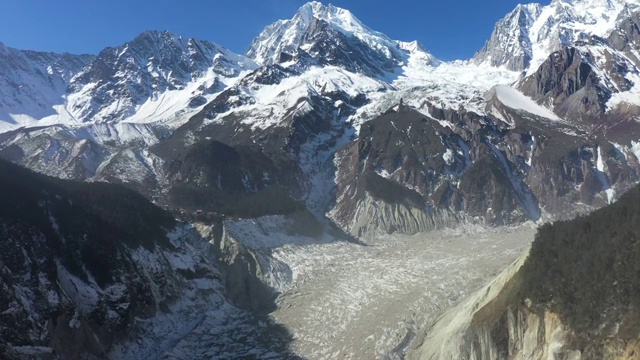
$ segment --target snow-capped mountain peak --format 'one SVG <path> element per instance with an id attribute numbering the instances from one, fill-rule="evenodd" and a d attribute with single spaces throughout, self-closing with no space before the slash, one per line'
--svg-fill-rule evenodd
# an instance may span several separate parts
<path id="1" fill-rule="evenodd" d="M 305 4 L 298 11 L 296 15 L 300 17 L 306 24 L 310 24 L 313 18 L 324 20 L 348 32 L 359 32 L 364 33 L 373 31 L 368 28 L 348 10 L 336 7 L 331 4 L 325 6 L 321 3 L 317 1 L 313 1 Z"/>
<path id="2" fill-rule="evenodd" d="M 410 52 L 410 53 L 418 51 L 427 52 L 426 47 L 425 49 L 424 45 L 417 41 L 413 41 L 409 42 L 398 41 L 398 44 L 401 49 Z"/>
<path id="3" fill-rule="evenodd" d="M 410 52 L 417 50 L 427 53 L 419 44 L 408 45 L 391 39 L 384 34 L 371 29 L 365 25 L 349 11 L 332 5 L 327 5 L 314 1 L 303 5 L 292 19 L 278 21 L 268 26 L 252 43 L 246 55 L 262 65 L 278 64 L 319 65 L 336 65 L 372 76 L 380 76 L 393 71 L 406 62 Z M 428 55 L 435 61 L 434 56 Z"/>
<path id="4" fill-rule="evenodd" d="M 475 55 L 473 62 L 495 66 L 503 66 L 509 69 L 518 71 L 527 70 L 534 71 L 546 58 L 551 53 L 576 42 L 587 40 L 593 36 L 605 38 L 615 29 L 620 14 L 624 11 L 628 12 L 638 8 L 638 1 L 610 0 L 553 0 L 549 5 L 543 6 L 536 4 L 519 5 L 504 18 L 497 23 L 490 39 L 482 50 Z"/>
<path id="5" fill-rule="evenodd" d="M 584 9 L 593 8 L 606 7 L 611 9 L 624 4 L 628 1 L 614 0 L 552 0 L 550 4 L 562 4 Z"/>
<path id="6" fill-rule="evenodd" d="M 124 45 L 105 49 L 99 54 L 97 59 L 81 73 L 73 79 L 69 87 L 71 93 L 68 97 L 69 103 L 74 105 L 68 109 L 73 117 L 100 122 L 118 120 L 145 122 L 156 121 L 191 107 L 204 104 L 211 95 L 222 90 L 223 84 L 231 79 L 237 79 L 241 73 L 255 69 L 257 65 L 252 61 L 211 42 L 185 38 L 165 31 L 146 31 Z M 174 95 L 165 99 L 164 95 L 170 92 Z M 149 111 L 139 111 L 147 107 Z"/>

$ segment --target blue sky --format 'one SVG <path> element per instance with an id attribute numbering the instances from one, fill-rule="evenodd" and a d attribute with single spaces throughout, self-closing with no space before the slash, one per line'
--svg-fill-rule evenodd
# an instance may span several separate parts
<path id="1" fill-rule="evenodd" d="M 257 34 L 267 25 L 279 19 L 292 17 L 300 6 L 307 1 L 297 0 L 43 0 L 0 0 L 0 42 L 15 48 L 60 52 L 83 53 L 97 53 L 105 47 L 123 44 L 145 30 L 168 30 L 179 35 L 213 41 L 236 52 L 243 53 Z M 364 23 L 373 29 L 380 31 L 397 40 L 419 40 L 436 56 L 444 60 L 467 58 L 480 48 L 488 38 L 496 21 L 513 9 L 520 1 L 514 0 L 480 1 L 476 0 L 444 0 L 435 1 L 413 0 L 331 0 L 332 4 L 350 10 Z"/>

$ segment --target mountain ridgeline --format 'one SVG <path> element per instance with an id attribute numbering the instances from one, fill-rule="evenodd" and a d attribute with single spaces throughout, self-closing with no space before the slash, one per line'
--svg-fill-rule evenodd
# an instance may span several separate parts
<path id="1" fill-rule="evenodd" d="M 635 55 L 638 6 L 620 1 L 585 0 L 562 4 L 520 6 L 499 23 L 484 49 L 469 61 L 446 63 L 438 60 L 418 43 L 397 41 L 368 27 L 347 10 L 315 2 L 303 5 L 292 19 L 277 21 L 257 36 L 244 57 L 205 41 L 187 39 L 165 32 L 145 32 L 122 46 L 105 49 L 96 56 L 55 55 L 2 48 L 2 57 L 15 69 L 0 76 L 3 103 L 0 113 L 0 157 L 46 174 L 78 180 L 97 180 L 122 184 L 167 207 L 191 212 L 197 209 L 243 217 L 294 213 L 304 208 L 354 236 L 368 238 L 389 232 L 414 233 L 468 222 L 495 225 L 568 218 L 611 202 L 637 182 L 640 165 L 637 143 L 640 127 L 634 119 L 640 112 L 636 99 L 638 60 Z M 23 82 L 22 91 L 8 91 Z M 379 196 L 389 189 L 392 196 Z"/>

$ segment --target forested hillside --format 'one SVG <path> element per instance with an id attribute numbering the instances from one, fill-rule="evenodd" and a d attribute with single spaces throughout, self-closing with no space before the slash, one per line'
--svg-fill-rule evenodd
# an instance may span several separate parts
<path id="1" fill-rule="evenodd" d="M 614 334 L 626 340 L 637 337 L 640 332 L 640 237 L 640 187 L 636 187 L 624 195 L 614 204 L 585 216 L 569 221 L 563 221 L 545 225 L 540 228 L 533 244 L 529 258 L 521 270 L 521 283 L 522 298 L 530 299 L 539 306 L 549 307 L 560 315 L 565 323 L 586 338 L 601 339 Z"/>

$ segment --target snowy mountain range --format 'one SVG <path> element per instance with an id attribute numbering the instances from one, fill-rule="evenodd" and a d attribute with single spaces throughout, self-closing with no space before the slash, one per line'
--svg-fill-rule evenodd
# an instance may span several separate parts
<path id="1" fill-rule="evenodd" d="M 462 224 L 505 225 L 569 218 L 613 202 L 640 178 L 640 2 L 619 0 L 554 0 L 550 5 L 522 4 L 497 23 L 490 40 L 472 59 L 447 62 L 438 60 L 418 42 L 397 41 L 366 26 L 348 10 L 315 2 L 304 4 L 291 19 L 276 21 L 255 38 L 245 55 L 236 54 L 210 42 L 185 38 L 165 32 L 148 31 L 121 46 L 104 49 L 97 55 L 54 54 L 0 47 L 0 157 L 47 175 L 93 183 L 109 182 L 130 188 L 184 220 L 154 235 L 172 243 L 137 253 L 134 245 L 118 248 L 122 257 L 134 260 L 107 264 L 119 272 L 180 273 L 160 285 L 147 276 L 115 281 L 133 286 L 166 286 L 188 294 L 170 299 L 154 298 L 161 327 L 132 327 L 141 331 L 163 331 L 172 321 L 206 336 L 213 346 L 222 346 L 208 326 L 222 326 L 216 307 L 207 307 L 207 317 L 197 317 L 188 307 L 196 303 L 189 294 L 204 292 L 234 318 L 228 320 L 245 330 L 255 319 L 237 308 L 258 309 L 255 299 L 267 298 L 283 288 L 292 271 L 273 257 L 273 249 L 259 241 L 278 243 L 345 240 L 356 243 L 391 233 L 413 234 Z M 46 194 L 29 187 L 33 207 L 41 210 L 47 231 L 56 231 L 42 204 L 56 203 L 65 211 L 68 198 L 93 210 L 92 203 L 41 180 L 49 190 Z M 102 299 L 102 310 L 131 325 L 117 314 L 123 299 L 111 299 L 109 287 L 95 283 L 87 276 L 90 266 L 63 277 Z M 65 297 L 65 290 L 53 281 L 57 272 L 42 273 L 49 283 L 5 284 L 17 295 L 26 286 Z M 38 309 L 26 326 L 39 344 L 56 337 L 36 320 L 49 317 Z M 24 249 L 34 261 L 53 250 L 64 259 L 64 246 L 33 241 Z M 162 349 L 166 356 L 187 353 L 199 342 L 186 338 Z M 61 319 L 70 324 L 83 301 L 74 298 L 57 305 L 70 307 Z M 209 227 L 188 224 L 197 209 L 209 215 Z M 20 237 L 43 231 L 40 223 L 19 230 Z M 18 266 L 5 273 L 17 279 L 29 270 Z M 17 322 L 31 304 L 15 304 Z M 9 222 L 7 213 L 0 215 L 0 236 Z M 138 354 L 145 354 L 155 345 L 142 341 Z M 171 300 L 179 319 L 166 318 Z M 93 306 L 77 313 L 87 316 L 97 309 Z M 117 351 L 105 346 L 90 351 Z M 79 335 L 91 333 L 82 325 Z M 242 339 L 244 331 L 231 334 Z M 118 339 L 100 338 L 110 344 Z"/>
<path id="2" fill-rule="evenodd" d="M 367 27 L 347 10 L 317 2 L 306 3 L 292 18 L 269 25 L 255 39 L 244 57 L 209 42 L 183 38 L 166 32 L 147 31 L 122 46 L 104 49 L 98 56 L 54 55 L 1 47 L 6 71 L 0 76 L 2 96 L 0 153 L 3 157 L 44 173 L 67 178 L 125 183 L 168 207 L 226 207 L 225 192 L 251 197 L 282 192 L 326 220 L 357 236 L 380 232 L 416 232 L 467 221 L 499 224 L 558 217 L 600 206 L 636 182 L 639 163 L 637 119 L 640 101 L 639 43 L 637 4 L 620 1 L 554 1 L 549 5 L 521 5 L 499 22 L 486 46 L 468 61 L 440 62 L 419 43 L 398 41 Z M 475 168 L 490 169 L 496 190 L 488 194 L 474 186 Z M 376 188 L 398 187 L 398 198 L 389 199 L 376 195 Z M 241 162 L 209 161 L 227 151 L 247 160 Z M 539 182 L 555 173 L 551 187 Z M 357 145 L 353 159 L 347 160 L 347 150 Z"/>

